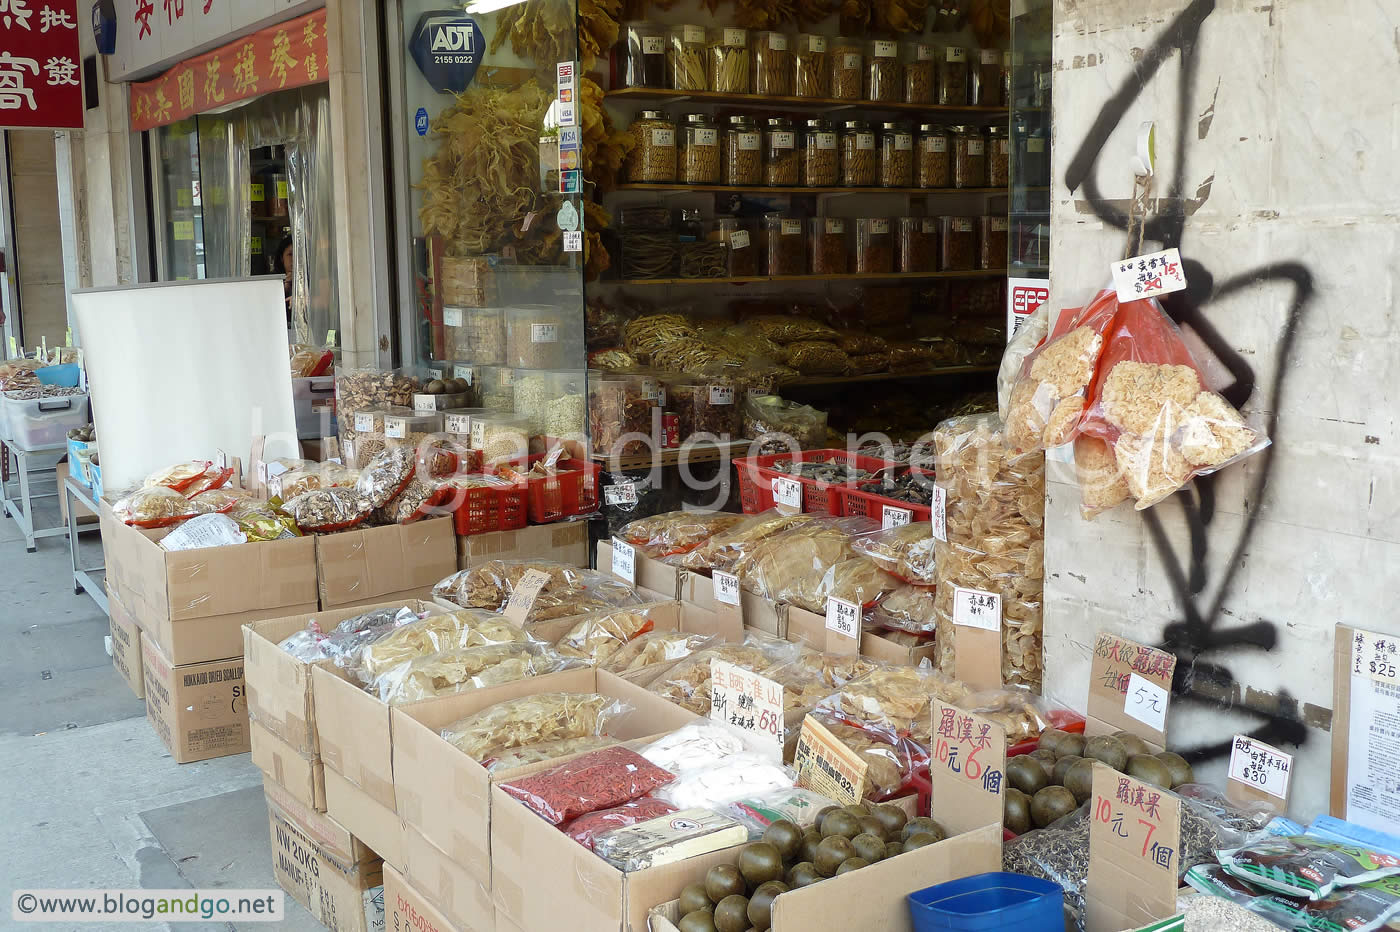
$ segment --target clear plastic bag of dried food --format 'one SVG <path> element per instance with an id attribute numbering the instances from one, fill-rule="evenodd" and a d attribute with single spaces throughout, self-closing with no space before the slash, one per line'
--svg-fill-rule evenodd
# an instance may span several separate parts
<path id="1" fill-rule="evenodd" d="M 207 506 L 215 513 L 227 514 L 241 503 L 250 503 L 255 501 L 250 493 L 242 489 L 223 487 L 186 496 L 199 504 Z"/>
<path id="2" fill-rule="evenodd" d="M 581 737 L 542 742 L 502 752 L 490 759 L 482 762 L 489 773 L 496 773 L 541 762 L 616 745 L 617 739 L 604 735 L 588 735 Z"/>
<path id="3" fill-rule="evenodd" d="M 830 341 L 838 339 L 839 333 L 831 327 L 818 321 L 806 317 L 791 315 L 771 315 L 751 318 L 746 322 L 748 326 L 765 338 L 780 344 L 789 344 L 802 341 Z"/>
<path id="4" fill-rule="evenodd" d="M 746 438 L 758 440 L 765 445 L 760 453 L 788 453 L 822 446 L 825 442 L 828 420 L 827 413 L 810 406 L 786 400 L 777 395 L 751 392 L 745 396 L 743 411 L 743 433 Z"/>
<path id="5" fill-rule="evenodd" d="M 663 800 L 648 796 L 643 796 L 616 807 L 587 813 L 572 820 L 561 828 L 565 834 L 592 851 L 596 839 L 602 834 L 676 812 L 677 808 Z"/>
<path id="6" fill-rule="evenodd" d="M 1013 337 L 1007 345 L 1000 364 L 997 384 L 999 413 L 1003 420 L 1007 419 L 1011 392 L 1021 375 L 1026 358 L 1040 346 L 1049 333 L 1048 303 L 1042 303 L 1034 312 L 1020 323 Z"/>
<path id="7" fill-rule="evenodd" d="M 605 661 L 599 664 L 599 668 L 620 675 L 630 674 L 658 664 L 674 663 L 686 658 L 699 651 L 721 642 L 713 636 L 675 631 L 652 631 L 629 640 Z"/>
<path id="8" fill-rule="evenodd" d="M 462 610 L 456 612 L 430 615 L 403 625 L 364 649 L 349 670 L 362 684 L 368 684 L 388 671 L 423 656 L 448 651 L 511 643 L 524 643 L 530 640 L 524 630 L 493 614 L 482 611 Z"/>
<path id="9" fill-rule="evenodd" d="M 850 363 L 850 356 L 833 343 L 813 340 L 788 343 L 789 352 L 786 364 L 804 375 L 843 374 Z"/>
<path id="10" fill-rule="evenodd" d="M 187 461 L 159 469 L 147 477 L 142 483 L 142 488 L 164 487 L 177 492 L 182 492 L 204 476 L 213 466 L 212 461 Z"/>
<path id="11" fill-rule="evenodd" d="M 1109 443 L 1118 469 L 1139 511 L 1160 502 L 1196 476 L 1210 474 L 1264 449 L 1270 441 L 1262 430 L 1250 425 L 1225 396 L 1211 390 L 1202 365 L 1194 358 L 1181 333 L 1155 300 L 1123 302 L 1107 334 L 1080 431 Z"/>
<path id="12" fill-rule="evenodd" d="M 549 742 L 603 735 L 612 721 L 633 709 L 631 705 L 604 695 L 588 693 L 551 692 L 535 694 L 497 703 L 441 728 L 441 737 L 477 761 L 486 761 L 507 751 Z"/>
<path id="13" fill-rule="evenodd" d="M 338 416 L 342 419 L 359 411 L 384 408 L 390 406 L 409 407 L 413 406 L 413 395 L 419 392 L 422 385 L 422 379 L 410 369 L 389 370 L 374 368 L 343 368 L 337 368 L 335 377 Z"/>
<path id="14" fill-rule="evenodd" d="M 855 536 L 875 530 L 879 525 L 874 521 L 860 516 L 842 517 L 819 515 L 816 519 L 760 542 L 736 562 L 733 570 L 744 587 L 770 599 L 779 600 L 781 593 L 797 585 L 802 578 L 814 574 L 823 574 L 832 567 L 855 556 L 851 541 Z"/>
<path id="15" fill-rule="evenodd" d="M 308 463 L 302 466 L 286 471 L 269 480 L 269 491 L 284 500 L 289 500 L 305 492 L 334 487 L 346 487 L 355 485 L 359 475 L 357 471 L 334 463 Z"/>
<path id="16" fill-rule="evenodd" d="M 697 338 L 697 331 L 689 316 L 678 313 L 660 313 L 641 316 L 627 323 L 623 329 L 625 350 L 640 359 L 649 360 L 651 354 L 669 343 Z"/>
<path id="17" fill-rule="evenodd" d="M 225 513 L 237 523 L 239 529 L 247 538 L 249 542 L 288 539 L 302 536 L 303 532 L 291 515 L 279 510 L 269 503 L 260 501 L 247 500 L 235 502 Z"/>
<path id="18" fill-rule="evenodd" d="M 205 492 L 223 489 L 232 477 L 234 470 L 229 467 L 222 468 L 212 465 L 192 483 L 182 490 L 186 497 L 193 498 Z"/>
<path id="19" fill-rule="evenodd" d="M 828 599 L 834 598 L 854 603 L 864 609 L 873 605 L 886 594 L 899 586 L 899 581 L 868 556 L 860 555 L 837 563 L 820 572 L 809 573 L 784 586 L 773 598 L 777 601 L 793 604 L 817 614 L 825 614 Z"/>
<path id="20" fill-rule="evenodd" d="M 721 660 L 761 675 L 771 667 L 796 660 L 803 648 L 798 644 L 750 631 L 742 644 L 723 644 L 695 653 L 666 670 L 647 687 L 650 692 L 688 709 L 698 715 L 709 715 L 712 700 L 711 665 L 713 660 Z"/>
<path id="21" fill-rule="evenodd" d="M 928 760 L 928 752 L 906 737 L 902 737 L 890 728 L 876 723 L 854 724 L 847 719 L 819 710 L 810 714 L 849 749 L 861 757 L 867 765 L 864 799 L 885 800 L 899 795 L 908 786 L 913 775 L 920 765 Z M 795 741 L 788 754 L 795 752 Z"/>
<path id="22" fill-rule="evenodd" d="M 940 673 L 927 663 L 921 663 L 918 667 L 881 664 L 869 674 L 851 682 L 818 703 L 816 709 L 840 721 L 867 728 L 884 729 L 892 735 L 909 737 L 926 749 L 931 739 L 929 705 L 935 696 L 946 703 L 960 704 L 971 692 L 964 684 Z"/>
<path id="23" fill-rule="evenodd" d="M 346 529 L 363 523 L 374 509 L 359 493 L 355 488 L 336 487 L 307 492 L 282 504 L 281 508 L 294 519 L 301 530 L 316 533 L 327 533 Z"/>
<path id="24" fill-rule="evenodd" d="M 168 527 L 202 514 L 213 512 L 211 505 L 198 501 L 192 501 L 179 492 L 162 485 L 137 489 L 112 505 L 115 516 L 125 524 L 148 529 Z"/>
<path id="25" fill-rule="evenodd" d="M 612 747 L 597 750 L 498 785 L 503 792 L 518 800 L 546 820 L 557 825 L 587 813 L 615 807 L 638 797 L 653 793 L 671 782 L 675 777 L 627 747 Z"/>
<path id="26" fill-rule="evenodd" d="M 883 571 L 910 585 L 931 586 L 937 583 L 935 551 L 935 543 L 930 522 L 916 521 L 902 526 L 881 530 L 858 536 L 851 541 L 854 552 L 871 558 Z"/>
<path id="27" fill-rule="evenodd" d="M 731 571 L 742 558 L 766 539 L 817 521 L 821 516 L 809 513 L 794 515 L 783 514 L 773 509 L 759 514 L 745 517 L 743 521 L 726 531 L 717 534 L 704 543 L 672 562 L 681 567 L 696 571 L 712 570 Z"/>
<path id="28" fill-rule="evenodd" d="M 1104 289 L 1087 306 L 1063 310 L 1045 340 L 1025 357 L 1006 404 L 1007 441 L 1015 449 L 1032 451 L 1060 445 L 1073 440 L 1086 407 L 1086 397 L 1105 346 L 1106 334 L 1113 324 L 1119 309 L 1116 293 Z"/>
<path id="29" fill-rule="evenodd" d="M 699 719 L 661 737 L 640 748 L 639 752 L 654 764 L 677 775 L 710 768 L 726 757 L 744 751 L 745 745 L 735 732 L 707 719 Z"/>
<path id="30" fill-rule="evenodd" d="M 416 467 L 416 455 L 414 449 L 408 446 L 389 446 L 373 457 L 361 470 L 355 486 L 361 497 L 368 502 L 371 509 L 380 508 L 401 493 L 413 478 Z"/>
<path id="31" fill-rule="evenodd" d="M 1038 738 L 1042 731 L 1052 726 L 1050 712 L 1055 706 L 1045 699 L 1022 688 L 1012 688 L 980 691 L 967 698 L 959 707 L 967 711 L 976 713 L 999 725 L 1004 730 L 1008 746 L 1027 740 Z"/>
<path id="32" fill-rule="evenodd" d="M 804 830 L 814 826 L 818 811 L 838 804 L 833 799 L 805 788 L 793 787 L 773 789 L 746 795 L 730 802 L 724 810 L 724 814 L 744 824 L 749 831 L 751 840 L 759 840 L 770 825 L 777 821 L 788 821 Z"/>
<path id="33" fill-rule="evenodd" d="M 775 762 L 766 754 L 743 750 L 724 757 L 710 767 L 687 770 L 669 784 L 655 791 L 653 795 L 674 805 L 679 809 L 700 809 L 719 810 L 736 800 L 753 794 L 791 788 L 795 785 L 796 775 L 790 768 Z"/>
<path id="34" fill-rule="evenodd" d="M 432 515 L 437 507 L 461 492 L 461 488 L 450 481 L 443 481 L 415 476 L 402 491 L 381 510 L 382 516 L 387 523 L 407 524 Z"/>
<path id="35" fill-rule="evenodd" d="M 594 614 L 581 620 L 555 642 L 555 648 L 562 656 L 579 660 L 590 665 L 601 665 L 609 660 L 632 640 L 652 631 L 655 627 L 650 608 L 638 607 Z"/>
<path id="36" fill-rule="evenodd" d="M 994 413 L 948 419 L 934 431 L 937 484 L 946 491 L 946 542 L 935 543 L 937 581 L 934 602 L 937 624 L 940 669 L 951 676 L 955 674 L 956 646 L 954 607 L 958 588 L 999 595 L 1001 600 L 1002 683 L 1040 689 L 1042 665 L 1042 603 L 1044 559 L 1044 452 L 1018 452 L 1008 445 L 1001 421 Z"/>
<path id="37" fill-rule="evenodd" d="M 433 589 L 434 596 L 467 608 L 478 608 L 493 612 L 503 611 L 516 584 L 530 571 L 539 571 L 548 577 L 523 622 L 527 624 L 643 603 L 636 591 L 612 576 L 563 564 L 543 561 L 490 561 L 461 571 L 439 582 Z"/>
<path id="38" fill-rule="evenodd" d="M 278 645 L 306 662 L 330 659 L 339 667 L 349 669 L 355 667 L 363 650 L 401 627 L 417 620 L 419 615 L 409 607 L 380 609 L 344 620 L 327 633 L 313 622 L 307 629 L 295 633 Z"/>
<path id="39" fill-rule="evenodd" d="M 725 512 L 673 511 L 638 519 L 628 523 L 616 535 L 639 548 L 648 556 L 657 559 L 688 552 L 716 535 L 731 528 L 743 520 L 743 516 Z"/>
<path id="40" fill-rule="evenodd" d="M 485 646 L 448 650 L 421 657 L 387 670 L 368 684 L 367 689 L 388 704 L 399 704 L 486 688 L 579 666 L 578 662 L 562 657 L 553 649 L 531 642 L 512 642 Z"/>
<path id="41" fill-rule="evenodd" d="M 934 591 L 931 587 L 908 585 L 896 588 L 886 595 L 870 614 L 872 622 L 880 627 L 921 636 L 931 635 L 938 629 L 934 601 Z"/>

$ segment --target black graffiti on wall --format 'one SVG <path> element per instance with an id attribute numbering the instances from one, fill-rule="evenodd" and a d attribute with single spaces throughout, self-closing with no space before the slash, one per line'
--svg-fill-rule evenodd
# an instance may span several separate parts
<path id="1" fill-rule="evenodd" d="M 1272 446 L 1250 461 L 1242 527 L 1234 546 L 1222 559 L 1212 551 L 1222 535 L 1214 518 L 1218 476 L 1202 477 L 1166 502 L 1143 513 L 1146 528 L 1169 579 L 1180 614 L 1164 629 L 1161 645 L 1179 658 L 1172 692 L 1178 701 L 1245 711 L 1259 723 L 1249 733 L 1268 744 L 1301 746 L 1308 734 L 1296 703 L 1285 686 L 1276 690 L 1268 708 L 1239 702 L 1243 688 L 1224 661 L 1239 651 L 1271 651 L 1279 647 L 1279 625 L 1267 620 L 1230 626 L 1224 608 L 1248 556 L 1272 470 Z M 1276 444 L 1281 440 L 1277 421 L 1294 341 L 1315 288 L 1310 271 L 1299 262 L 1281 262 L 1250 269 L 1220 280 L 1200 261 L 1185 259 L 1188 288 L 1162 302 L 1176 323 L 1194 332 L 1227 369 L 1234 381 L 1221 393 L 1237 408 L 1251 400 L 1270 413 L 1266 429 Z M 1146 88 L 1168 61 L 1180 59 L 1174 127 L 1197 126 L 1195 94 L 1199 67 L 1198 42 L 1204 23 L 1217 6 L 1215 0 L 1196 0 L 1180 13 L 1136 63 L 1133 73 L 1106 103 L 1066 169 L 1065 182 L 1071 192 L 1080 191 L 1102 222 L 1128 232 L 1129 214 L 1103 196 L 1096 176 L 1101 151 Z M 1273 377 L 1261 386 L 1253 369 L 1211 323 L 1212 308 L 1238 292 L 1263 287 L 1278 292 L 1279 317 Z M 1162 188 L 1144 222 L 1144 242 L 1143 251 L 1183 246 L 1188 206 L 1184 175 L 1187 132 L 1176 132 L 1172 175 L 1153 179 Z M 1164 508 L 1180 508 L 1189 530 L 1189 553 L 1183 558 L 1170 543 L 1159 513 Z M 1197 762 L 1229 754 L 1229 739 L 1180 750 L 1187 758 Z M 1205 595 L 1216 573 L 1214 596 Z"/>

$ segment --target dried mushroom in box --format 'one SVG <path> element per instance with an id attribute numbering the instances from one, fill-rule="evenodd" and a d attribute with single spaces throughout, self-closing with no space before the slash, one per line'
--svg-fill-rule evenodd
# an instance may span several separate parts
<path id="1" fill-rule="evenodd" d="M 1009 446 L 1002 423 L 995 414 L 950 419 L 940 424 L 934 436 L 938 485 L 946 490 L 947 541 L 936 545 L 937 585 L 935 600 L 940 669 L 949 674 L 955 669 L 954 590 L 959 587 L 998 594 L 1002 598 L 1002 683 L 1023 685 L 1035 691 L 1040 690 L 1042 665 L 1042 607 L 1044 544 L 1044 480 L 1045 460 L 1043 452 L 1018 453 Z"/>

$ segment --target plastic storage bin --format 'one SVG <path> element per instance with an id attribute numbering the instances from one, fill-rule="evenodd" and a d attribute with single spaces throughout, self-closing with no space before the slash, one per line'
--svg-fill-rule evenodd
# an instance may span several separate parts
<path id="1" fill-rule="evenodd" d="M 88 394 L 80 394 L 23 400 L 5 397 L 3 402 L 8 434 L 7 438 L 22 450 L 32 451 L 48 447 L 66 447 L 68 430 L 85 426 L 88 422 Z"/>
<path id="2" fill-rule="evenodd" d="M 1062 890 L 1058 885 L 1039 878 L 1003 872 L 989 872 L 939 884 L 908 894 L 907 903 L 915 932 L 938 932 L 942 930 L 995 930 L 1014 929 L 1018 932 L 1060 932 L 1064 927 Z"/>

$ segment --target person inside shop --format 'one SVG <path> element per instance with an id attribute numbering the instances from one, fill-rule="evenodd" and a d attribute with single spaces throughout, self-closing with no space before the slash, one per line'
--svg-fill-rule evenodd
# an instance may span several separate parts
<path id="1" fill-rule="evenodd" d="M 288 327 L 291 327 L 291 308 L 293 289 L 292 271 L 293 267 L 293 237 L 289 235 L 282 239 L 273 258 L 274 272 L 283 274 L 284 284 L 284 298 Z"/>

